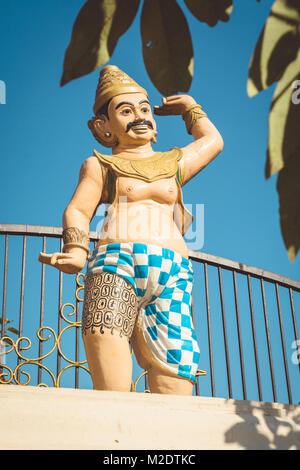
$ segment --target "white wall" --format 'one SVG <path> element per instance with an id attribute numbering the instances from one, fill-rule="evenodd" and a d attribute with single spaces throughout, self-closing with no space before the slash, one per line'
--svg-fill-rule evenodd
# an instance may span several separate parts
<path id="1" fill-rule="evenodd" d="M 0 385 L 0 449 L 126 449 L 144 449 L 148 450 L 169 449 L 300 449 L 300 407 L 280 404 L 230 400 L 216 398 L 190 397 L 136 393 L 107 392 L 88 390 L 41 388 L 26 386 Z"/>

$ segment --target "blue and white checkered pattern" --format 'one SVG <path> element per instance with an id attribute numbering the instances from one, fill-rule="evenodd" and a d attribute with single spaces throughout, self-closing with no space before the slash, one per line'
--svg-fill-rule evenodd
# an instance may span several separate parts
<path id="1" fill-rule="evenodd" d="M 193 282 L 193 273 L 192 264 L 190 260 L 171 250 L 155 245 L 147 245 L 140 243 L 113 243 L 106 245 L 98 246 L 90 255 L 87 271 L 87 275 L 102 271 L 115 273 L 126 279 L 134 288 L 138 297 L 139 316 L 145 341 L 159 362 L 172 373 L 196 382 L 195 376 L 198 366 L 200 353 L 193 325 L 191 313 L 191 297 Z"/>

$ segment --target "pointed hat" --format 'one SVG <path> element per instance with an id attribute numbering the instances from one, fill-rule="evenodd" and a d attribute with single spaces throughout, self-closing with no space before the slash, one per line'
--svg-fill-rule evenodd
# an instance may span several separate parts
<path id="1" fill-rule="evenodd" d="M 98 84 L 96 92 L 95 103 L 93 109 L 95 115 L 103 105 L 108 101 L 114 97 L 124 93 L 142 93 L 148 96 L 147 92 L 125 73 L 116 66 L 112 65 L 108 65 L 101 70 Z"/>

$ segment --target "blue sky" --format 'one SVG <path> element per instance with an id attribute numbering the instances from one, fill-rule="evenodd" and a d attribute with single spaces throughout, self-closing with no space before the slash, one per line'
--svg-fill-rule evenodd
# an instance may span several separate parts
<path id="1" fill-rule="evenodd" d="M 93 149 L 107 153 L 94 139 L 86 124 L 92 115 L 92 109 L 99 70 L 73 81 L 63 87 L 59 87 L 65 50 L 69 42 L 73 23 L 84 0 L 40 2 L 15 0 L 1 3 L 0 47 L 1 51 L 0 78 L 6 85 L 6 105 L 0 105 L 0 149 L 2 169 L 0 177 L 1 223 L 7 223 L 60 226 L 62 214 L 76 186 L 80 167 L 85 158 L 93 154 Z M 276 186 L 276 175 L 265 181 L 264 172 L 268 133 L 268 113 L 274 86 L 251 99 L 247 96 L 246 88 L 249 60 L 273 1 L 257 2 L 253 0 L 235 1 L 233 13 L 228 23 L 220 23 L 213 28 L 198 22 L 189 12 L 182 1 L 178 2 L 186 14 L 192 35 L 195 58 L 195 71 L 190 93 L 202 106 L 223 136 L 224 148 L 221 155 L 183 188 L 185 203 L 204 203 L 204 245 L 201 251 L 238 261 L 299 280 L 300 274 L 300 260 L 299 253 L 294 263 L 289 261 L 280 232 Z M 151 83 L 143 64 L 139 26 L 140 9 L 133 26 L 120 40 L 109 63 L 117 65 L 148 90 L 152 105 L 160 104 L 161 96 Z M 180 117 L 157 117 L 158 141 L 155 148 L 160 151 L 187 145 L 191 140 Z M 94 220 L 90 229 L 95 229 L 98 220 Z"/>
<path id="2" fill-rule="evenodd" d="M 92 154 L 94 148 L 104 151 L 94 139 L 86 124 L 90 117 L 99 71 L 94 72 L 60 87 L 64 53 L 69 41 L 73 22 L 82 4 L 82 0 L 68 2 L 56 1 L 45 3 L 29 0 L 25 5 L 22 1 L 9 2 L 1 7 L 2 24 L 0 34 L 1 60 L 0 77 L 6 84 L 6 105 L 0 105 L 1 138 L 0 149 L 2 158 L 1 191 L 5 203 L 1 209 L 1 222 L 6 223 L 20 223 L 61 226 L 61 213 L 67 204 L 77 183 L 79 168 L 84 159 Z M 300 269 L 299 255 L 293 264 L 288 259 L 280 232 L 276 186 L 276 175 L 265 181 L 264 171 L 268 124 L 268 112 L 274 87 L 251 99 L 245 94 L 249 61 L 259 33 L 270 9 L 272 1 L 258 2 L 247 0 L 235 3 L 230 21 L 212 28 L 195 20 L 182 3 L 178 2 L 186 13 L 192 34 L 195 56 L 195 74 L 189 93 L 201 104 L 221 133 L 225 144 L 222 154 L 183 189 L 186 203 L 201 203 L 205 205 L 205 241 L 202 251 L 240 261 L 295 278 L 299 277 Z M 161 96 L 151 83 L 143 65 L 138 16 L 133 26 L 119 41 L 110 63 L 116 64 L 148 89 L 152 104 L 160 104 Z M 180 117 L 157 117 L 159 135 L 156 150 L 165 150 L 173 146 L 185 146 L 190 140 Z"/>

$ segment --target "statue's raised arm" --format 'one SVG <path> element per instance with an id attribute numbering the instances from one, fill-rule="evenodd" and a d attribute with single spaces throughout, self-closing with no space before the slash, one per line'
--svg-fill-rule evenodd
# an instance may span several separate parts
<path id="1" fill-rule="evenodd" d="M 195 141 L 182 148 L 184 164 L 184 171 L 185 175 L 182 184 L 183 185 L 191 179 L 214 159 L 223 149 L 223 141 L 222 136 L 203 110 L 201 105 L 197 104 L 195 100 L 190 95 L 176 95 L 162 98 L 162 106 L 154 106 L 154 113 L 161 116 L 176 115 L 181 115 L 185 122 L 188 133 L 193 135 Z"/>

